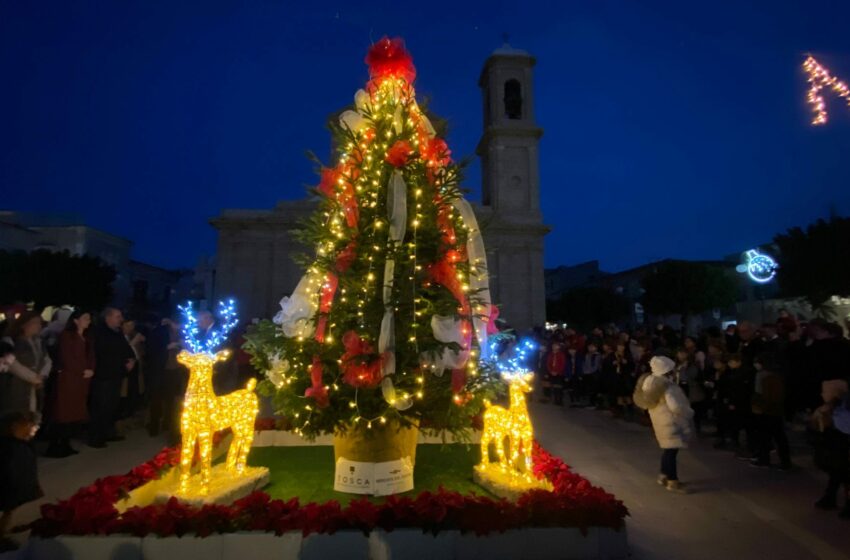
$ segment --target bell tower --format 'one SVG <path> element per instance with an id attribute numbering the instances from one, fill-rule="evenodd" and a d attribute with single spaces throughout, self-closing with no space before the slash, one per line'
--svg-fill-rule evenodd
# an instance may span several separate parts
<path id="1" fill-rule="evenodd" d="M 544 240 L 549 228 L 543 224 L 539 198 L 539 166 L 538 145 L 544 131 L 536 124 L 534 111 L 533 78 L 534 57 L 505 43 L 486 60 L 479 81 L 483 102 L 483 134 L 476 151 L 480 159 L 482 174 L 482 230 L 488 250 L 488 266 L 492 277 L 491 286 L 494 302 L 500 306 L 504 320 L 520 331 L 545 323 Z"/>

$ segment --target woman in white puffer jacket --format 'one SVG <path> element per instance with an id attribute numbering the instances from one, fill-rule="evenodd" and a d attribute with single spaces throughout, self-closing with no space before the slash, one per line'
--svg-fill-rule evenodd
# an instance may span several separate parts
<path id="1" fill-rule="evenodd" d="M 655 356 L 650 361 L 651 373 L 644 374 L 637 382 L 633 398 L 636 405 L 648 411 L 656 438 L 662 451 L 661 472 L 657 482 L 672 491 L 682 491 L 682 486 L 678 479 L 677 466 L 677 458 L 678 450 L 687 447 L 687 441 L 693 432 L 692 423 L 693 413 L 688 398 L 671 377 L 676 366 L 672 359 L 662 356 Z"/>

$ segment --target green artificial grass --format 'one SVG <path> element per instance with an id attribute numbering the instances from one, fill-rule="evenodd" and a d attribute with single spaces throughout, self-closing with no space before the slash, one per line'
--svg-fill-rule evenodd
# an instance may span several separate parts
<path id="1" fill-rule="evenodd" d="M 332 446 L 298 446 L 294 447 L 258 447 L 251 450 L 248 460 L 250 466 L 264 466 L 270 468 L 270 483 L 263 489 L 273 498 L 287 500 L 297 496 L 303 505 L 310 502 L 320 503 L 336 499 L 344 506 L 350 501 L 364 496 L 333 491 L 334 471 L 334 455 Z M 423 491 L 436 491 L 440 486 L 463 494 L 492 495 L 472 480 L 473 466 L 479 462 L 480 455 L 478 446 L 461 444 L 421 444 L 417 446 L 413 491 L 401 495 L 414 496 Z M 369 497 L 374 502 L 383 501 L 384 497 Z"/>

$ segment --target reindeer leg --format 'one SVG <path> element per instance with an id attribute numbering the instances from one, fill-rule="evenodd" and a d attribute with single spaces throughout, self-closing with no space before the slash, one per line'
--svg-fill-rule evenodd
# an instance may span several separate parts
<path id="1" fill-rule="evenodd" d="M 496 433 L 496 448 L 498 459 L 499 459 L 500 467 L 504 470 L 506 469 L 507 465 L 505 454 L 504 444 L 505 434 L 501 433 Z"/>
<path id="2" fill-rule="evenodd" d="M 198 435 L 191 431 L 185 431 L 183 435 L 181 446 L 180 463 L 180 467 L 179 472 L 180 476 L 179 483 L 179 489 L 182 494 L 188 491 L 189 482 L 191 475 L 192 462 L 194 457 L 195 443 Z"/>
<path id="3" fill-rule="evenodd" d="M 482 436 L 480 446 L 481 457 L 480 464 L 484 466 L 489 465 L 489 447 L 491 442 L 491 438 L 489 433 L 485 432 Z"/>
<path id="4" fill-rule="evenodd" d="M 201 476 L 201 494 L 206 495 L 209 490 L 209 486 L 211 475 L 211 463 L 212 441 L 212 432 L 208 431 L 199 437 Z"/>
<path id="5" fill-rule="evenodd" d="M 233 434 L 233 438 L 227 453 L 226 462 L 226 470 L 231 471 L 235 471 L 238 460 L 239 447 L 241 446 L 242 437 L 238 429 L 234 425 L 231 428 Z"/>
<path id="6" fill-rule="evenodd" d="M 241 442 L 240 451 L 237 466 L 238 472 L 243 472 L 247 462 L 247 457 L 251 448 L 254 435 L 253 426 L 251 425 L 246 425 L 244 431 L 244 435 Z"/>

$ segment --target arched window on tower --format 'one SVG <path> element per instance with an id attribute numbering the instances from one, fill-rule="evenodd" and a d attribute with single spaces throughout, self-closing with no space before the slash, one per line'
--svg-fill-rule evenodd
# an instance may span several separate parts
<path id="1" fill-rule="evenodd" d="M 509 119 L 522 119 L 522 98 L 521 85 L 519 81 L 515 79 L 512 79 L 505 82 L 504 89 L 505 116 Z"/>

